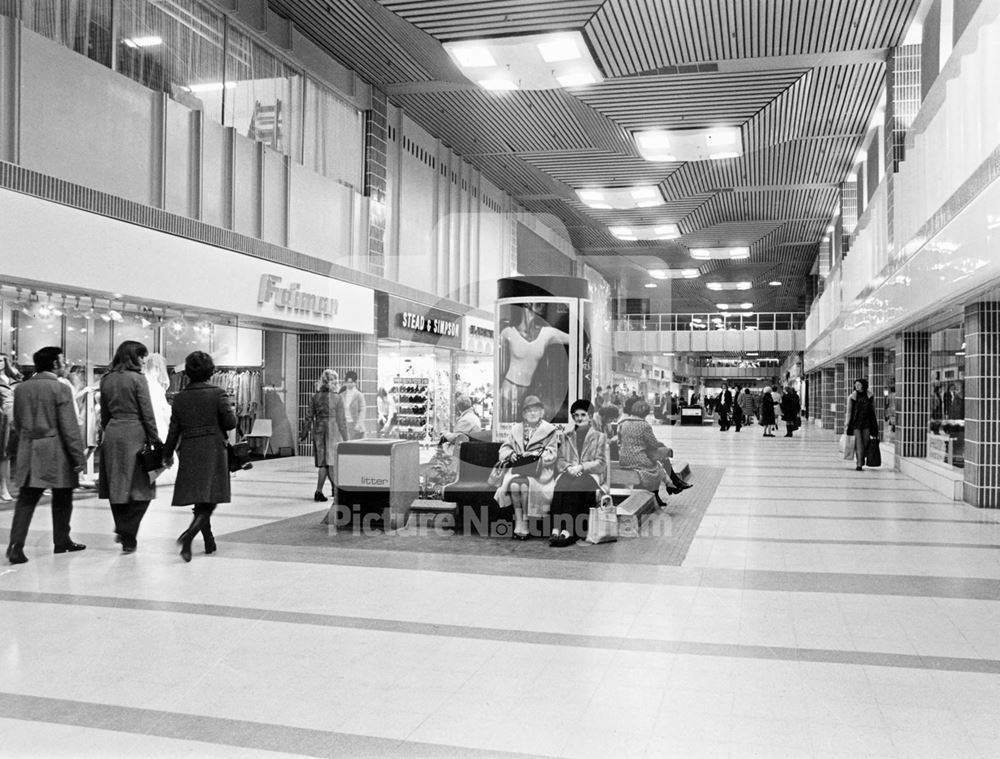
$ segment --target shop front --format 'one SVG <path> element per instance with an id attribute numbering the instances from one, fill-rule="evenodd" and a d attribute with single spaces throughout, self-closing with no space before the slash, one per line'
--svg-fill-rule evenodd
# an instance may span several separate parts
<path id="1" fill-rule="evenodd" d="M 494 398 L 493 377 L 494 367 L 495 334 L 493 321 L 467 315 L 464 319 L 463 330 L 463 350 L 455 354 L 455 364 L 454 371 L 456 395 L 467 395 L 473 403 L 473 409 L 480 418 L 484 429 L 490 429 L 492 425 Z"/>
<path id="2" fill-rule="evenodd" d="M 379 436 L 418 440 L 430 440 L 451 429 L 454 419 L 454 356 L 463 346 L 463 317 L 458 314 L 427 306 L 379 291 L 376 295 L 378 350 L 378 387 L 392 402 L 394 417 L 378 431 Z"/>

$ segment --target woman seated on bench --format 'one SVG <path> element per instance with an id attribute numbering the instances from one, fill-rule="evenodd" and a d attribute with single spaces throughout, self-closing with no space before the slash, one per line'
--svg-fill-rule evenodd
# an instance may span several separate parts
<path id="1" fill-rule="evenodd" d="M 671 450 L 657 439 L 651 427 L 644 419 L 649 413 L 649 404 L 642 399 L 634 402 L 625 418 L 618 424 L 619 464 L 621 468 L 635 471 L 639 477 L 639 488 L 652 492 L 658 505 L 665 505 L 659 493 L 659 488 L 662 482 L 668 494 L 674 494 L 691 486 L 673 472 L 670 462 Z"/>
<path id="2" fill-rule="evenodd" d="M 522 417 L 524 421 L 513 425 L 499 451 L 498 461 L 508 465 L 494 498 L 501 507 L 513 506 L 515 515 L 513 539 L 524 540 L 529 536 L 527 517 L 547 514 L 552 500 L 555 482 L 555 467 L 561 430 L 543 419 L 544 407 L 538 396 L 528 395 L 522 403 Z"/>
<path id="3" fill-rule="evenodd" d="M 573 403 L 570 409 L 575 428 L 564 433 L 560 447 L 557 469 L 560 473 L 555 485 L 555 490 L 551 506 L 552 532 L 549 542 L 552 547 L 564 547 L 575 544 L 577 540 L 586 538 L 589 509 L 596 505 L 596 494 L 604 480 L 607 464 L 607 440 L 604 434 L 596 430 L 591 422 L 591 403 L 583 398 Z"/>

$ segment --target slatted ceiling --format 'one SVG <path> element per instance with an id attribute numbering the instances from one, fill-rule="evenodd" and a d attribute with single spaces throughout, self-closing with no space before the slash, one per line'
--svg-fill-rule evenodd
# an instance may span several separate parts
<path id="1" fill-rule="evenodd" d="M 594 109 L 577 97 L 580 89 L 566 89 L 567 99 L 567 105 L 578 120 L 581 129 L 591 137 L 594 147 L 608 152 L 632 155 L 637 155 L 634 139 L 620 124 Z"/>
<path id="2" fill-rule="evenodd" d="M 720 193 L 696 212 L 696 218 L 685 220 L 697 229 L 709 224 L 728 221 L 769 221 L 782 222 L 795 219 L 829 218 L 836 203 L 837 191 L 835 187 L 814 190 L 758 191 L 752 193 L 730 192 Z"/>
<path id="3" fill-rule="evenodd" d="M 701 128 L 711 126 L 737 126 L 747 120 L 806 73 L 805 69 L 777 71 L 663 75 L 612 79 L 591 87 L 574 91 L 580 100 L 629 130 L 664 128 Z"/>
<path id="4" fill-rule="evenodd" d="M 684 198 L 655 207 L 626 210 L 610 210 L 592 209 L 575 200 L 570 200 L 566 203 L 586 215 L 596 223 L 607 226 L 650 225 L 666 223 L 680 223 L 710 199 L 711 194 Z"/>
<path id="5" fill-rule="evenodd" d="M 626 76 L 666 67 L 700 62 L 846 51 L 880 49 L 900 43 L 919 0 L 728 0 L 724 3 L 718 0 L 607 0 L 586 26 L 586 32 L 608 76 Z"/>
<path id="6" fill-rule="evenodd" d="M 415 34 L 410 39 L 401 39 L 380 25 L 364 8 L 365 4 L 352 0 L 267 0 L 269 7 L 279 15 L 290 19 L 315 42 L 344 64 L 375 84 L 428 81 L 432 78 L 415 53 L 426 45 L 425 39 L 418 39 Z"/>
<path id="7" fill-rule="evenodd" d="M 485 175 L 497 182 L 518 198 L 525 195 L 547 195 L 551 193 L 551 187 L 547 177 L 513 155 L 498 155 L 492 154 L 474 156 L 470 158 L 470 162 Z"/>
<path id="8" fill-rule="evenodd" d="M 602 0 L 379 0 L 380 4 L 442 41 L 465 39 L 534 34 L 582 28 L 602 4 Z"/>
<path id="9" fill-rule="evenodd" d="M 652 163 L 633 155 L 623 155 L 619 153 L 574 151 L 569 153 L 520 153 L 520 158 L 571 187 L 577 189 L 596 186 L 609 187 L 654 184 L 659 184 L 684 165 L 680 163 Z"/>

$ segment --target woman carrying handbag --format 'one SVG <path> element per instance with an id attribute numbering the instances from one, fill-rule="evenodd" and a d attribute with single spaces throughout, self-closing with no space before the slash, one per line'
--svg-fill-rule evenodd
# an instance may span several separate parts
<path id="1" fill-rule="evenodd" d="M 193 505 L 193 518 L 188 528 L 176 540 L 181 546 L 180 555 L 185 562 L 191 561 L 191 542 L 200 532 L 203 536 L 206 554 L 213 554 L 217 547 L 211 528 L 211 516 L 217 504 L 230 502 L 230 475 L 226 445 L 226 433 L 236 427 L 237 419 L 224 389 L 208 383 L 215 370 L 214 362 L 207 353 L 196 351 L 186 357 L 184 370 L 190 382 L 174 399 L 164 456 L 167 467 L 173 465 L 173 454 L 176 449 L 181 454 L 172 502 L 174 506 Z"/>

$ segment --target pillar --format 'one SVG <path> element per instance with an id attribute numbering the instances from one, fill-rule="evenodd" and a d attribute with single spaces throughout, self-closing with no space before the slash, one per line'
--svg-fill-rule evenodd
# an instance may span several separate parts
<path id="1" fill-rule="evenodd" d="M 837 363 L 834 368 L 835 376 L 832 402 L 835 406 L 833 425 L 832 430 L 838 435 L 844 432 L 846 428 L 846 402 L 848 391 L 846 367 L 846 363 Z"/>
<path id="2" fill-rule="evenodd" d="M 816 371 L 811 374 L 809 378 L 809 412 L 810 420 L 813 424 L 817 424 L 822 417 L 822 375 L 821 371 Z"/>
<path id="3" fill-rule="evenodd" d="M 965 309 L 966 372 L 965 385 L 965 429 L 964 500 L 974 506 L 982 508 L 1000 508 L 1000 302 L 981 302 L 967 305 Z"/>
<path id="4" fill-rule="evenodd" d="M 886 398 L 886 394 L 891 378 L 886 376 L 885 357 L 885 350 L 881 348 L 873 348 L 867 358 L 868 367 L 867 374 L 872 392 L 875 396 L 875 406 L 879 425 L 880 439 L 885 440 L 884 431 L 884 410 Z"/>
<path id="5" fill-rule="evenodd" d="M 907 332 L 896 335 L 895 368 L 895 381 L 897 404 L 896 460 L 898 465 L 901 457 L 925 457 L 927 452 L 927 440 L 931 393 L 930 368 L 930 335 L 926 332 Z"/>
<path id="6" fill-rule="evenodd" d="M 821 400 L 822 406 L 821 413 L 822 425 L 824 429 L 830 430 L 834 430 L 835 426 L 835 369 L 832 367 L 822 369 L 822 393 Z"/>

